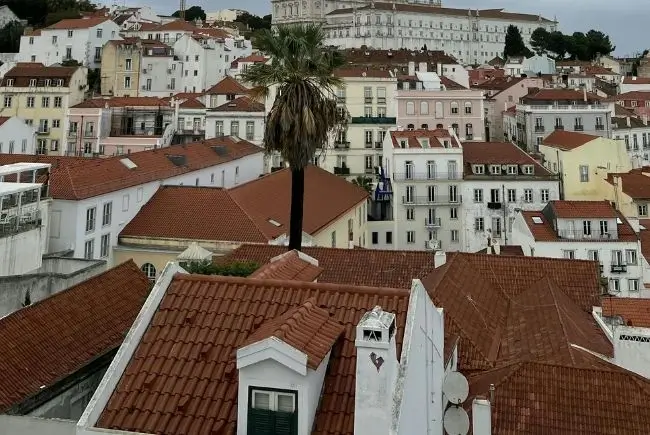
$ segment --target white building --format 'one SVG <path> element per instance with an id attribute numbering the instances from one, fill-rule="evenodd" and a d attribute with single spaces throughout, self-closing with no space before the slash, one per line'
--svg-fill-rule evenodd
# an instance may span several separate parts
<path id="1" fill-rule="evenodd" d="M 109 40 L 120 39 L 120 27 L 108 17 L 94 17 L 92 18 L 64 19 L 46 28 L 38 30 L 28 35 L 21 36 L 20 50 L 16 60 L 22 62 L 41 62 L 47 66 L 67 60 L 75 60 L 87 67 L 93 69 L 101 68 L 102 48 Z"/>
<path id="2" fill-rule="evenodd" d="M 36 150 L 35 139 L 37 131 L 36 127 L 27 124 L 25 120 L 15 117 L 0 117 L 0 153 L 13 154 L 36 154 Z"/>
<path id="3" fill-rule="evenodd" d="M 307 3 L 303 1 L 303 10 L 315 9 L 324 12 L 325 27 L 328 37 L 327 43 L 344 48 L 359 47 L 363 46 L 381 49 L 419 49 L 425 46 L 430 50 L 443 50 L 465 64 L 478 64 L 485 63 L 497 56 L 501 56 L 503 52 L 507 27 L 512 24 L 518 27 L 525 42 L 529 45 L 532 32 L 539 26 L 553 32 L 557 27 L 557 22 L 536 15 L 505 12 L 503 9 L 487 9 L 481 10 L 442 8 L 439 2 L 423 4 L 403 1 L 399 2 L 388 2 L 362 1 L 357 6 L 335 2 L 326 3 L 324 8 L 320 8 L 320 2 L 313 0 Z M 274 1 L 273 23 L 314 21 L 318 18 L 302 15 L 297 3 L 293 12 L 290 5 L 294 2 Z M 298 8 L 298 15 L 290 15 Z M 282 3 L 287 3 L 289 8 L 282 7 Z"/>
<path id="4" fill-rule="evenodd" d="M 641 245 L 637 234 L 629 221 L 606 201 L 551 201 L 540 211 L 524 211 L 518 212 L 513 223 L 513 230 L 510 243 L 521 246 L 526 256 L 591 260 L 600 262 L 602 276 L 608 280 L 608 291 L 611 295 L 627 297 L 642 297 L 643 281 L 643 269 Z"/>
<path id="5" fill-rule="evenodd" d="M 206 16 L 205 23 L 212 24 L 216 22 L 232 22 L 236 20 L 240 15 L 246 12 L 246 11 L 239 9 L 222 9 L 215 12 L 206 12 Z"/>
<path id="6" fill-rule="evenodd" d="M 452 130 L 436 129 L 427 130 L 391 131 L 383 141 L 382 165 L 373 203 L 368 227 L 371 248 L 409 250 L 443 249 L 447 251 L 461 251 L 462 222 L 460 218 L 462 201 L 461 189 L 463 154 L 461 143 Z"/>
<path id="7" fill-rule="evenodd" d="M 207 110 L 206 114 L 205 131 L 206 139 L 224 136 L 234 136 L 242 138 L 257 145 L 261 145 L 263 141 L 266 115 L 264 105 L 246 96 L 242 96 L 211 109 Z"/>
<path id="8" fill-rule="evenodd" d="M 476 252 L 486 247 L 489 240 L 494 240 L 503 245 L 512 244 L 512 224 L 519 210 L 540 210 L 551 200 L 559 199 L 559 179 L 513 143 L 487 142 L 480 143 L 466 142 L 462 144 L 464 170 L 461 190 L 463 203 L 460 211 L 464 233 L 461 237 L 463 242 L 462 249 L 466 252 Z"/>
<path id="9" fill-rule="evenodd" d="M 642 120 L 635 116 L 614 116 L 611 118 L 612 124 L 612 136 L 614 139 L 624 141 L 633 167 L 637 168 L 650 165 L 650 125 L 647 124 L 647 117 Z"/>

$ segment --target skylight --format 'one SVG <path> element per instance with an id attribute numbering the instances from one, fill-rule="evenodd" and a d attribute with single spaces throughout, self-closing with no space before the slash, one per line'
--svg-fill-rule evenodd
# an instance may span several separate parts
<path id="1" fill-rule="evenodd" d="M 539 217 L 537 216 L 533 216 L 532 219 L 533 223 L 538 224 L 542 224 L 543 222 L 543 220 Z"/>
<path id="2" fill-rule="evenodd" d="M 621 219 L 617 217 L 617 224 L 620 224 L 618 225 L 622 224 L 622 220 Z"/>
<path id="3" fill-rule="evenodd" d="M 268 219 L 268 222 L 273 225 L 277 227 L 280 227 L 281 225 L 280 223 L 272 219 Z"/>
<path id="4" fill-rule="evenodd" d="M 137 166 L 133 161 L 128 158 L 122 158 L 124 159 L 120 159 L 120 162 L 126 167 L 130 170 L 137 168 Z"/>

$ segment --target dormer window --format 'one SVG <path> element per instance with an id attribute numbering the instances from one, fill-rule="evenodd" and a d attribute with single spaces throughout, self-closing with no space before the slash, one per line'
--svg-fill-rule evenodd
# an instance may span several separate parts
<path id="1" fill-rule="evenodd" d="M 473 173 L 477 175 L 480 175 L 484 174 L 484 165 L 473 165 Z"/>
<path id="2" fill-rule="evenodd" d="M 7 82 L 7 86 L 13 86 L 14 84 L 14 79 L 8 79 Z"/>
<path id="3" fill-rule="evenodd" d="M 278 434 L 288 434 L 286 435 L 298 434 L 297 403 L 297 392 L 288 390 L 274 390 L 261 388 L 251 387 L 249 397 L 248 422 L 248 434 L 255 434 L 269 433 Z"/>
<path id="4" fill-rule="evenodd" d="M 534 171 L 533 166 L 534 165 L 524 165 L 522 168 L 523 173 L 527 175 L 532 175 Z"/>
<path id="5" fill-rule="evenodd" d="M 497 175 L 501 174 L 501 166 L 499 165 L 490 165 L 490 173 L 493 175 Z"/>
<path id="6" fill-rule="evenodd" d="M 507 171 L 508 175 L 517 175 L 518 173 L 518 167 L 515 165 L 508 165 L 507 167 Z"/>
<path id="7" fill-rule="evenodd" d="M 400 140 L 400 147 L 403 149 L 407 148 L 407 141 L 405 139 L 401 139 L 403 140 Z"/>
<path id="8" fill-rule="evenodd" d="M 450 146 L 450 142 L 447 140 L 443 140 L 443 147 L 445 148 L 449 148 Z"/>
<path id="9" fill-rule="evenodd" d="M 422 148 L 429 148 L 430 146 L 429 139 L 427 138 L 422 138 L 420 141 Z"/>

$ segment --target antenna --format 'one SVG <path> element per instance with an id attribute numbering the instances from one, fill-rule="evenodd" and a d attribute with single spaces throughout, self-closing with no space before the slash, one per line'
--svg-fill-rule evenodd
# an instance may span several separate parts
<path id="1" fill-rule="evenodd" d="M 185 20 L 185 14 L 186 4 L 186 0 L 180 0 L 179 14 L 181 19 L 184 20 Z"/>
<path id="2" fill-rule="evenodd" d="M 468 382 L 465 376 L 458 372 L 450 372 L 446 377 L 443 383 L 442 389 L 443 393 L 449 402 L 450 402 L 454 405 L 460 405 L 468 398 L 469 388 Z"/>
<path id="3" fill-rule="evenodd" d="M 448 435 L 467 435 L 470 426 L 469 417 L 466 411 L 462 407 L 451 406 L 445 413 L 443 419 L 443 427 Z"/>
<path id="4" fill-rule="evenodd" d="M 459 372 L 450 372 L 445 378 L 442 388 L 444 397 L 449 401 L 450 405 L 445 411 L 443 419 L 443 426 L 447 435 L 467 435 L 469 431 L 470 423 L 468 414 L 461 406 L 463 402 L 468 398 L 469 388 L 468 382 L 465 376 Z"/>

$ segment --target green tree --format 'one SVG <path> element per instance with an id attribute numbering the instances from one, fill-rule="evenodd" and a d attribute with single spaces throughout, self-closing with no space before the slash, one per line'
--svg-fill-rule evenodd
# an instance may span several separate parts
<path id="1" fill-rule="evenodd" d="M 528 57 L 532 55 L 532 53 L 526 46 L 519 30 L 515 25 L 509 25 L 507 29 L 505 40 L 504 56 L 507 60 L 508 57 L 523 56 Z"/>
<path id="2" fill-rule="evenodd" d="M 254 95 L 267 97 L 272 86 L 277 88 L 276 96 L 266 120 L 264 136 L 264 145 L 268 153 L 279 153 L 290 166 L 292 178 L 289 241 L 289 249 L 301 250 L 305 176 L 305 168 L 312 160 L 317 148 L 325 147 L 330 136 L 345 123 L 347 118 L 338 112 L 334 87 L 343 87 L 342 79 L 333 76 L 334 70 L 344 64 L 344 58 L 338 50 L 325 46 L 325 33 L 320 26 L 310 24 L 282 26 L 275 31 L 264 29 L 257 36 L 256 43 L 260 50 L 271 56 L 271 62 L 256 64 L 243 73 L 242 80 L 253 85 Z"/>
<path id="3" fill-rule="evenodd" d="M 180 265 L 188 272 L 194 274 L 210 275 L 233 276 L 247 277 L 259 268 L 259 264 L 249 261 L 235 261 L 224 264 L 216 264 L 206 260 L 207 261 L 182 263 Z"/>
<path id="4" fill-rule="evenodd" d="M 353 181 L 352 179 L 352 183 L 364 189 L 370 194 L 372 194 L 372 179 L 369 177 L 361 176 L 357 176 Z"/>
<path id="5" fill-rule="evenodd" d="M 561 31 L 555 31 L 550 33 L 548 41 L 548 45 L 547 50 L 555 54 L 558 60 L 564 59 L 567 52 L 567 40 L 565 36 Z"/>
<path id="6" fill-rule="evenodd" d="M 7 53 L 16 53 L 19 51 L 20 43 L 20 38 L 23 34 L 24 30 L 23 26 L 17 21 L 13 21 L 6 24 L 0 31 L 0 52 Z"/>
<path id="7" fill-rule="evenodd" d="M 193 6 L 185 10 L 185 21 L 193 21 L 199 19 L 205 22 L 206 15 L 203 9 L 199 6 Z M 180 10 L 178 10 L 171 15 L 174 17 L 180 17 Z"/>
<path id="8" fill-rule="evenodd" d="M 615 46 L 613 46 L 609 37 L 609 36 L 600 31 L 593 30 L 589 30 L 585 35 L 587 43 L 588 51 L 588 59 L 585 60 L 591 60 L 595 59 L 600 55 L 608 55 L 615 50 Z"/>
<path id="9" fill-rule="evenodd" d="M 571 59 L 576 60 L 590 60 L 589 55 L 589 43 L 584 33 L 580 32 L 575 32 L 570 36 L 565 34 L 565 46 L 568 53 Z"/>
<path id="10" fill-rule="evenodd" d="M 633 76 L 637 76 L 638 74 L 638 67 L 640 66 L 640 62 L 650 51 L 647 49 L 645 49 L 640 56 L 635 59 L 632 64 L 632 70 L 631 72 Z"/>
<path id="11" fill-rule="evenodd" d="M 241 23 L 245 25 L 252 31 L 263 29 L 271 29 L 271 15 L 267 15 L 262 17 L 245 12 L 236 17 L 235 22 Z"/>
<path id="12" fill-rule="evenodd" d="M 550 34 L 545 28 L 541 27 L 535 29 L 531 35 L 531 45 L 534 51 L 539 55 L 546 54 L 548 50 L 548 46 Z"/>

